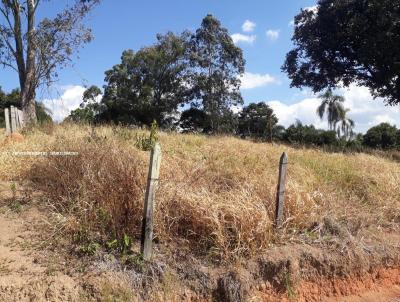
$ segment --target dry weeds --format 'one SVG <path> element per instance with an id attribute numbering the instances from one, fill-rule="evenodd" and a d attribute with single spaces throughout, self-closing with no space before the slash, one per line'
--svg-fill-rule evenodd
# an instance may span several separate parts
<path id="1" fill-rule="evenodd" d="M 162 242 L 177 242 L 182 246 L 190 247 L 193 252 L 226 260 L 251 255 L 267 248 L 276 239 L 273 230 L 274 203 L 276 192 L 278 161 L 283 150 L 289 154 L 289 161 L 284 234 L 291 238 L 319 223 L 327 216 L 335 218 L 347 226 L 350 232 L 383 228 L 397 228 L 400 222 L 400 163 L 369 155 L 329 154 L 317 150 L 295 149 L 285 146 L 255 143 L 231 137 L 212 137 L 166 133 L 159 133 L 163 154 L 159 189 L 157 193 L 155 229 L 158 240 Z M 100 127 L 93 130 L 89 127 L 70 125 L 56 126 L 51 132 L 36 130 L 25 134 L 25 141 L 0 144 L 0 178 L 4 180 L 30 179 L 45 192 L 58 218 L 58 228 L 77 239 L 106 241 L 128 234 L 133 237 L 139 236 L 149 153 L 135 148 L 135 135 L 141 130 L 130 130 L 122 128 Z M 26 157 L 12 155 L 17 151 L 78 151 L 80 156 L 62 157 Z"/>

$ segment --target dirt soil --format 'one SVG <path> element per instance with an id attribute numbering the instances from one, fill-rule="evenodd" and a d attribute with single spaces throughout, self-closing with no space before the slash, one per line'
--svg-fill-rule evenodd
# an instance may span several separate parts
<path id="1" fill-rule="evenodd" d="M 32 202 L 32 199 L 41 199 L 34 194 L 24 198 L 21 187 L 15 188 L 11 182 L 0 182 L 0 301 L 55 301 L 140 301 L 136 299 L 109 299 L 102 297 L 100 284 L 105 284 L 110 280 L 106 275 L 86 269 L 84 273 L 69 269 L 71 256 L 60 257 L 51 252 L 51 243 L 40 240 L 39 233 L 46 229 L 47 217 L 46 211 L 37 203 Z M 400 267 L 395 265 L 375 270 L 371 264 L 357 277 L 346 277 L 345 270 L 335 257 L 331 258 L 316 248 L 299 244 L 271 249 L 266 256 L 249 263 L 246 269 L 250 271 L 252 264 L 256 273 L 248 279 L 246 298 L 226 292 L 218 297 L 201 298 L 195 293 L 165 300 L 163 301 L 249 301 L 354 302 L 400 302 Z M 237 275 L 227 275 L 223 272 L 210 283 L 225 287 L 244 286 L 245 282 L 236 284 Z M 329 275 L 328 267 L 336 265 L 335 271 L 343 269 L 343 278 L 314 277 L 325 269 L 325 275 Z M 292 274 L 287 284 L 276 285 L 275 275 L 283 273 Z M 361 267 L 367 260 L 355 257 L 354 269 L 357 270 L 358 261 Z M 296 271 L 309 278 L 297 281 Z M 392 246 L 396 246 L 399 235 L 393 234 Z M 198 273 L 193 272 L 193 283 L 199 283 Z M 188 262 L 182 266 L 188 275 Z M 279 286 L 285 288 L 286 292 L 278 292 Z M 389 255 L 382 255 L 390 262 Z M 203 275 L 210 279 L 212 274 Z M 182 285 L 190 288 L 187 283 Z M 317 266 L 319 271 L 313 271 Z M 224 275 L 228 277 L 220 279 Z"/>
<path id="2" fill-rule="evenodd" d="M 62 273 L 52 271 L 48 267 L 38 263 L 38 259 L 36 257 L 37 247 L 33 246 L 31 239 L 35 234 L 34 226 L 43 221 L 44 217 L 36 207 L 30 207 L 26 209 L 18 202 L 13 203 L 10 191 L 10 185 L 2 183 L 0 187 L 0 196 L 2 199 L 2 204 L 0 218 L 0 301 L 79 301 L 79 284 L 71 277 Z"/>
<path id="3" fill-rule="evenodd" d="M 387 302 L 385 301 L 392 302 L 400 302 L 400 286 L 395 286 L 391 288 L 379 288 L 373 291 L 365 292 L 359 295 L 350 296 L 346 297 L 338 298 L 329 298 L 324 301 L 326 302 L 375 302 L 380 301 Z"/>

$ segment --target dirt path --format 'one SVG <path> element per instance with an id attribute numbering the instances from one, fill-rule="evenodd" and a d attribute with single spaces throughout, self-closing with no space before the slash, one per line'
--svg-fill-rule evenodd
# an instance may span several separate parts
<path id="1" fill-rule="evenodd" d="M 33 226 L 44 219 L 36 207 L 28 207 L 20 204 L 19 201 L 13 201 L 9 184 L 0 183 L 0 301 L 33 301 L 37 302 L 48 301 L 81 301 L 79 294 L 80 290 L 78 284 L 71 277 L 61 273 L 51 271 L 48 265 L 39 264 L 36 256 L 41 247 L 33 246 Z"/>

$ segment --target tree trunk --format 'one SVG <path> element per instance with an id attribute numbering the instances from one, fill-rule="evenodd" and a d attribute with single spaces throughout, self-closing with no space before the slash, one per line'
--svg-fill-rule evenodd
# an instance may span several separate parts
<path id="1" fill-rule="evenodd" d="M 22 109 L 24 114 L 24 118 L 27 124 L 35 124 L 37 121 L 35 101 L 36 78 L 35 75 L 35 58 L 36 52 L 35 37 L 35 11 L 36 7 L 35 0 L 28 0 L 28 21 L 27 44 L 26 71 L 26 77 L 24 87 L 21 87 L 21 93 Z"/>
<path id="2" fill-rule="evenodd" d="M 25 88 L 21 93 L 21 97 L 22 109 L 25 123 L 28 125 L 36 124 L 37 120 L 36 110 L 35 97 L 34 93 L 32 93 L 31 89 L 27 88 Z"/>

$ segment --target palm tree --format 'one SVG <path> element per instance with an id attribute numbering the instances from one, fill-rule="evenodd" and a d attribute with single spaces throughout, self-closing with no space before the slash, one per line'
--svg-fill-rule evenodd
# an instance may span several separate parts
<path id="1" fill-rule="evenodd" d="M 351 139 L 354 134 L 353 130 L 355 125 L 355 122 L 347 117 L 347 113 L 351 110 L 345 109 L 341 114 L 338 121 L 335 124 L 335 129 L 338 122 L 339 124 L 340 125 L 337 127 L 337 131 L 339 138 L 343 133 L 343 137 L 347 139 Z"/>
<path id="2" fill-rule="evenodd" d="M 321 105 L 317 109 L 317 114 L 322 120 L 326 113 L 327 115 L 328 125 L 330 130 L 335 130 L 336 124 L 339 120 L 345 110 L 342 103 L 345 101 L 344 96 L 334 95 L 331 88 L 330 88 L 324 93 L 319 96 L 322 100 Z"/>

